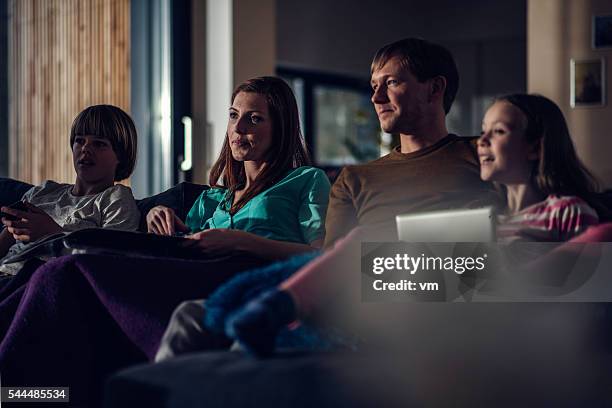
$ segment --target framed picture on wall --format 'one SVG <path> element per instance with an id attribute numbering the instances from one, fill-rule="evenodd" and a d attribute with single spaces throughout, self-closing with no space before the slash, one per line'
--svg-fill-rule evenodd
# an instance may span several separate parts
<path id="1" fill-rule="evenodd" d="M 605 58 L 598 59 L 580 60 L 571 59 L 570 64 L 570 104 L 572 108 L 583 106 L 601 106 L 605 105 Z"/>
<path id="2" fill-rule="evenodd" d="M 593 16 L 592 31 L 592 45 L 594 49 L 603 48 L 612 48 L 612 15 L 603 15 L 599 16 Z"/>

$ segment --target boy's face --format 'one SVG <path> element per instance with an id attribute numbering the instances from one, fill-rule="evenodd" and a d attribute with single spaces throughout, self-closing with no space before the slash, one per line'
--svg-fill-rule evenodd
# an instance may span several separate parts
<path id="1" fill-rule="evenodd" d="M 87 184 L 95 185 L 106 184 L 109 186 L 113 186 L 117 166 L 119 161 L 115 153 L 109 140 L 104 138 L 91 135 L 76 135 L 72 146 L 73 162 L 78 179 Z"/>

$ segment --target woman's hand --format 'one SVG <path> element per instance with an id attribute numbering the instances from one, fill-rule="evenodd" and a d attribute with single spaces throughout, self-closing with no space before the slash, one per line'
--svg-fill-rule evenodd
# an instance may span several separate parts
<path id="1" fill-rule="evenodd" d="M 239 230 L 227 229 L 212 229 L 185 236 L 194 242 L 185 244 L 190 248 L 196 248 L 205 253 L 211 253 L 222 255 L 233 252 L 249 253 L 265 259 L 276 260 L 284 259 L 297 254 L 314 251 L 318 248 L 312 245 L 319 245 L 323 241 L 318 240 L 310 245 L 306 244 L 287 242 L 274 240 L 262 237 L 255 234 Z"/>
<path id="2" fill-rule="evenodd" d="M 28 209 L 28 211 L 17 210 L 9 207 L 2 207 L 2 211 L 20 218 L 17 220 L 9 220 L 5 218 L 2 219 L 3 224 L 7 227 L 8 232 L 12 235 L 15 240 L 26 242 L 35 241 L 43 237 L 64 231 L 48 214 L 31 203 L 23 202 Z"/>
<path id="3" fill-rule="evenodd" d="M 146 217 L 147 226 L 148 232 L 160 235 L 175 235 L 175 231 L 185 232 L 189 232 L 189 229 L 175 213 L 173 209 L 163 206 L 156 206 L 149 211 Z"/>
<path id="4" fill-rule="evenodd" d="M 206 253 L 225 254 L 234 251 L 242 251 L 247 250 L 247 242 L 252 235 L 243 231 L 228 229 L 210 229 L 186 236 L 186 237 L 194 241 L 192 245 L 189 245 L 190 248 L 197 248 Z"/>

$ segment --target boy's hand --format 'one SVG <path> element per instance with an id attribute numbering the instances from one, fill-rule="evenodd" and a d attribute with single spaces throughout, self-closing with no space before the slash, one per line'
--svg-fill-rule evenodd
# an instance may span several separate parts
<path id="1" fill-rule="evenodd" d="M 2 207 L 2 211 L 19 218 L 18 220 L 8 220 L 5 218 L 1 219 L 8 231 L 12 234 L 14 239 L 23 242 L 35 241 L 43 237 L 64 231 L 51 217 L 42 210 L 30 203 L 24 202 L 29 211 L 23 211 L 8 207 Z"/>
<path id="2" fill-rule="evenodd" d="M 156 206 L 149 211 L 146 217 L 147 226 L 148 232 L 160 235 L 174 235 L 177 230 L 181 232 L 189 232 L 189 229 L 175 213 L 172 209 L 164 206 Z"/>

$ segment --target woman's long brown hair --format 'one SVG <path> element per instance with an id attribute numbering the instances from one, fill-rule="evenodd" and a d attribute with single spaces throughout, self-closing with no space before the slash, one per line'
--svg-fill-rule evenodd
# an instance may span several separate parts
<path id="1" fill-rule="evenodd" d="M 238 86 L 234 91 L 231 98 L 232 105 L 236 96 L 241 92 L 247 92 L 259 94 L 266 98 L 272 123 L 272 141 L 270 149 L 267 153 L 266 164 L 253 182 L 237 202 L 231 205 L 230 214 L 234 214 L 255 196 L 279 181 L 286 175 L 289 170 L 311 163 L 300 128 L 297 104 L 291 88 L 280 78 L 266 76 L 250 79 Z M 227 133 L 219 157 L 212 167 L 209 179 L 210 186 L 228 188 L 232 194 L 246 185 L 246 177 L 243 163 L 235 160 L 232 155 Z M 218 184 L 221 178 L 222 185 Z"/>

